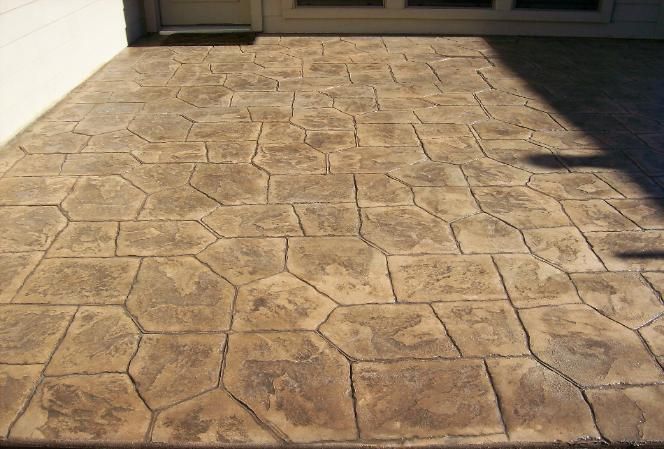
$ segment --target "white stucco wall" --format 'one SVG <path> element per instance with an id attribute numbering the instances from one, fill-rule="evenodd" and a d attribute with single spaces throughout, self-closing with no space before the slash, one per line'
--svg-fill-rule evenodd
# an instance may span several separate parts
<path id="1" fill-rule="evenodd" d="M 69 91 L 91 74 L 134 39 L 141 35 L 143 26 L 141 1 L 135 0 L 0 0 L 0 143 L 5 142 L 63 97 Z"/>

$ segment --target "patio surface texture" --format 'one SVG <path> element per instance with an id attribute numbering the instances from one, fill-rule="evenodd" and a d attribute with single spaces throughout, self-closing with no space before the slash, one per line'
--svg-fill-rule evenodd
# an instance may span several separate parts
<path id="1" fill-rule="evenodd" d="M 461 444 L 482 443 L 664 441 L 664 211 L 664 81 L 664 42 L 509 38 L 289 36 L 265 36 L 246 46 L 141 46 L 126 49 L 0 151 L 0 434 L 4 440 L 99 441 L 284 445 L 292 443 Z"/>

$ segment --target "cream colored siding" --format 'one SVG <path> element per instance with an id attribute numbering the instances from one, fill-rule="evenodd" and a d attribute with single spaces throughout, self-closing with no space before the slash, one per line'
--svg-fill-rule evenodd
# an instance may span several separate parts
<path id="1" fill-rule="evenodd" d="M 134 39 L 143 34 L 142 3 L 137 0 L 41 0 L 0 0 L 0 142 L 4 142 L 46 110 L 128 44 L 128 39 Z"/>

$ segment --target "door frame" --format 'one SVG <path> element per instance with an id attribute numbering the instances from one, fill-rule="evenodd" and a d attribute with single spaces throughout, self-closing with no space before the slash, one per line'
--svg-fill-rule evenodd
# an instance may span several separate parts
<path id="1" fill-rule="evenodd" d="M 144 4 L 146 27 L 147 31 L 153 33 L 159 32 L 162 28 L 160 17 L 160 4 L 159 0 L 144 0 Z M 250 26 L 252 31 L 257 32 L 262 31 L 263 25 L 263 9 L 262 0 L 250 0 Z"/>

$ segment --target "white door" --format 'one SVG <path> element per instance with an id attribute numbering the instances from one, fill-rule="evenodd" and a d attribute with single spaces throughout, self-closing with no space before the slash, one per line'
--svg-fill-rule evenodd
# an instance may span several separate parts
<path id="1" fill-rule="evenodd" d="M 222 25 L 247 25 L 251 23 L 250 0 L 160 0 L 161 22 L 163 26 Z"/>

